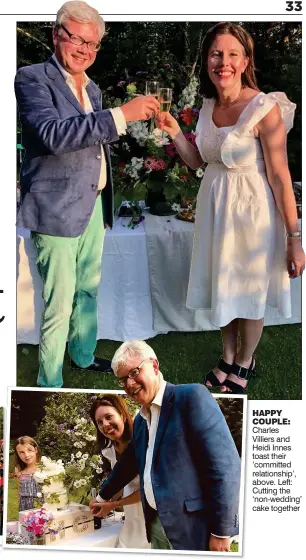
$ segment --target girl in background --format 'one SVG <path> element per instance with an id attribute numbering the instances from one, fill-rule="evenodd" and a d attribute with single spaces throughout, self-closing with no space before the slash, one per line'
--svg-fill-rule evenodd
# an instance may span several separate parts
<path id="1" fill-rule="evenodd" d="M 28 436 L 22 436 L 17 439 L 15 445 L 15 472 L 18 482 L 19 511 L 29 510 L 35 507 L 34 501 L 38 501 L 39 497 L 40 489 L 39 485 L 35 480 L 33 476 L 36 471 L 40 461 L 41 455 L 37 442 L 32 438 Z"/>

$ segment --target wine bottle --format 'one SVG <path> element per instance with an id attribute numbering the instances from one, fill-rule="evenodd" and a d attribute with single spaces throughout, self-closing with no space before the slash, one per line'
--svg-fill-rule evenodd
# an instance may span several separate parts
<path id="1" fill-rule="evenodd" d="M 94 516 L 94 529 L 101 529 L 102 525 L 102 519 L 98 517 Z M 96 488 L 92 488 L 91 491 L 91 495 L 93 499 L 96 499 L 97 495 L 97 493 Z"/>

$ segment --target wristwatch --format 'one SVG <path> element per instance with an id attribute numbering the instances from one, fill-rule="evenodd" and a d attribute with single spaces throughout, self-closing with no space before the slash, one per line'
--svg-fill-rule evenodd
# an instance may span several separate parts
<path id="1" fill-rule="evenodd" d="M 287 232 L 286 235 L 288 238 L 294 238 L 301 237 L 301 231 L 297 231 L 295 232 Z"/>

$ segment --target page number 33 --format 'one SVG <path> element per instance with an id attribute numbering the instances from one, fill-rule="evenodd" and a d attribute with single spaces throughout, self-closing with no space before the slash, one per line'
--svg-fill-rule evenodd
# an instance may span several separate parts
<path id="1" fill-rule="evenodd" d="M 298 12 L 302 11 L 302 2 L 301 0 L 299 1 L 286 1 L 286 11 L 291 12 L 293 11 Z"/>

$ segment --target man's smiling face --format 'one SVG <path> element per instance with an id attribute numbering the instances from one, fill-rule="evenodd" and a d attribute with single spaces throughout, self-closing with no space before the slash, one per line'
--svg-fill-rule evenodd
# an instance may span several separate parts
<path id="1" fill-rule="evenodd" d="M 86 44 L 78 45 L 73 44 L 63 27 L 60 27 L 53 30 L 53 41 L 55 48 L 55 54 L 63 68 L 73 76 L 82 75 L 84 71 L 92 65 L 96 58 L 97 52 L 90 50 Z M 66 29 L 72 34 L 77 36 L 89 42 L 93 42 L 97 44 L 100 42 L 100 38 L 97 25 L 94 23 L 80 23 L 68 18 L 63 24 Z"/>
<path id="2" fill-rule="evenodd" d="M 124 389 L 128 396 L 140 405 L 142 405 L 149 408 L 158 391 L 160 382 L 159 368 L 158 359 L 148 359 L 144 361 L 142 357 L 137 357 L 131 358 L 126 365 L 119 366 L 116 375 L 118 379 L 124 379 L 125 381 Z M 142 364 L 139 370 L 139 375 L 133 379 L 126 377 L 137 368 L 141 364 Z"/>

